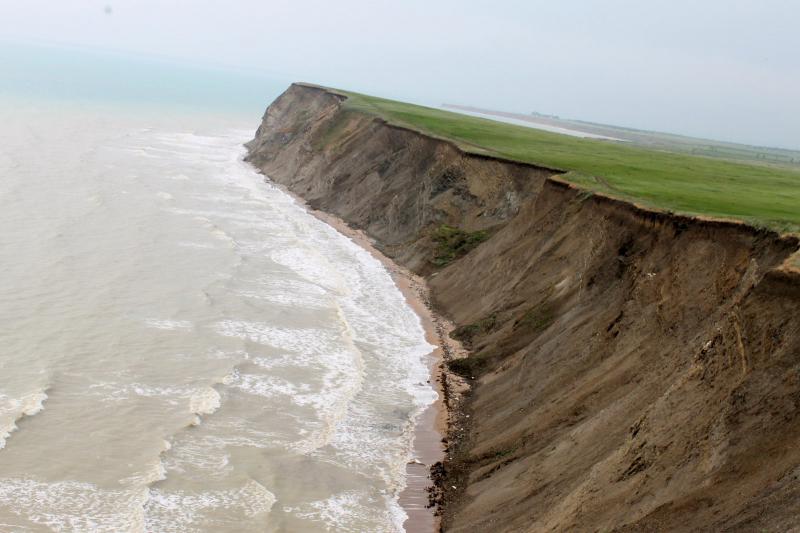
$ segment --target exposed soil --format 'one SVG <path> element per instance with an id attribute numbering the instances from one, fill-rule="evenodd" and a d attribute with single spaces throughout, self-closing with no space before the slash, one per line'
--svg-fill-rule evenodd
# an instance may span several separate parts
<path id="1" fill-rule="evenodd" d="M 466 154 L 450 143 L 343 109 L 341 96 L 310 86 L 294 85 L 269 107 L 250 149 L 249 160 L 271 178 L 305 199 L 312 207 L 331 213 L 368 235 L 384 254 L 428 280 L 433 308 L 459 326 L 455 333 L 471 350 L 471 356 L 452 366 L 473 385 L 464 406 L 451 416 L 446 460 L 435 468 L 444 531 L 782 531 L 800 527 L 800 276 L 788 258 L 799 248 L 797 239 L 731 222 L 690 218 L 652 211 L 599 195 L 586 194 L 559 180 L 554 170 Z M 443 251 L 442 226 L 459 230 L 459 248 Z"/>

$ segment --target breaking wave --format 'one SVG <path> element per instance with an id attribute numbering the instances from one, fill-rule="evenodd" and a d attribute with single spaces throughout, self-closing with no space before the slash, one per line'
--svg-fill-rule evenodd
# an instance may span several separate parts
<path id="1" fill-rule="evenodd" d="M 13 398 L 0 394 L 0 449 L 4 448 L 7 441 L 13 432 L 18 430 L 17 423 L 25 417 L 31 417 L 41 412 L 44 408 L 44 402 L 49 398 L 45 388 L 22 396 L 18 398 Z"/>

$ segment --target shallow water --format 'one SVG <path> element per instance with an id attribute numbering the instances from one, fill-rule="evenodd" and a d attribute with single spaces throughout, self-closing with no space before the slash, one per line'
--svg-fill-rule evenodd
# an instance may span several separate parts
<path id="1" fill-rule="evenodd" d="M 0 500 L 0 531 L 396 531 L 405 517 L 397 502 L 411 450 L 413 420 L 437 395 L 427 383 L 429 346 L 419 321 L 381 264 L 364 250 L 312 216 L 241 160 L 257 120 L 197 113 L 171 114 L 110 106 L 5 100 L 0 104 Z"/>

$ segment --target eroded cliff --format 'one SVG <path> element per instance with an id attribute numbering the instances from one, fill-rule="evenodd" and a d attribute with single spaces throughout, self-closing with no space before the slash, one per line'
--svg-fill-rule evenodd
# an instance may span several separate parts
<path id="1" fill-rule="evenodd" d="M 703 220 L 650 211 L 627 203 L 579 191 L 556 178 L 560 171 L 463 153 L 454 145 L 347 108 L 344 95 L 311 86 L 293 85 L 269 107 L 249 149 L 249 160 L 271 178 L 305 199 L 311 206 L 336 215 L 373 238 L 385 255 L 427 277 L 436 309 L 451 318 L 472 355 L 451 365 L 474 384 L 461 419 L 453 429 L 445 475 L 443 529 L 450 531 L 538 531 L 785 530 L 800 523 L 800 276 L 786 259 L 798 249 L 798 239 L 729 222 Z"/>

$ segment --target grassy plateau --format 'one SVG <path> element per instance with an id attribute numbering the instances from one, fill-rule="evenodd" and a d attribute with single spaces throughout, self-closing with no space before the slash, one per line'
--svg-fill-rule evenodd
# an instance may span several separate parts
<path id="1" fill-rule="evenodd" d="M 635 202 L 644 206 L 685 214 L 737 220 L 783 232 L 800 232 L 800 171 L 789 168 L 774 167 L 644 148 L 621 142 L 578 138 L 401 102 L 342 91 L 336 91 L 347 96 L 344 108 L 378 116 L 392 124 L 403 126 L 455 142 L 459 147 L 468 152 L 490 155 L 562 170 L 563 178 L 586 189 Z"/>

